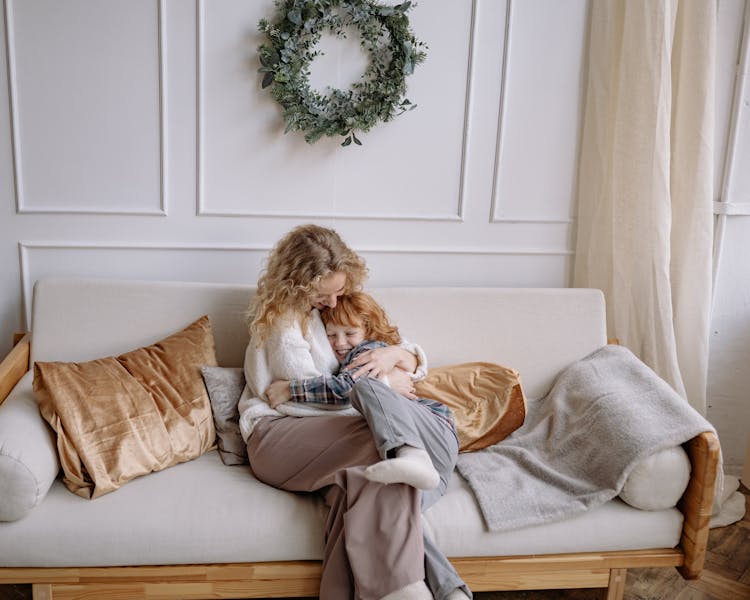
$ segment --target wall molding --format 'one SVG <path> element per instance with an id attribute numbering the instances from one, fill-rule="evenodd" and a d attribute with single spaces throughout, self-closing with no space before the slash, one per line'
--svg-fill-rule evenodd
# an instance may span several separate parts
<path id="1" fill-rule="evenodd" d="M 746 216 L 750 215 L 750 202 L 713 201 L 713 211 L 714 215 L 737 216 Z"/>
<path id="2" fill-rule="evenodd" d="M 310 212 L 298 211 L 277 211 L 269 210 L 261 212 L 251 212 L 238 209 L 215 209 L 205 210 L 199 198 L 196 216 L 201 217 L 242 217 L 265 218 L 315 219 L 363 220 L 384 221 L 418 221 L 441 222 L 464 222 L 462 214 L 436 215 L 429 215 L 402 213 L 350 213 L 327 211 Z"/>
<path id="3" fill-rule="evenodd" d="M 13 17 L 13 0 L 4 0 L 4 18 L 5 22 L 8 90 L 10 109 L 11 146 L 12 156 L 16 214 L 81 214 L 104 215 L 153 216 L 168 216 L 166 185 L 167 166 L 166 131 L 166 51 L 165 0 L 157 0 L 157 20 L 159 76 L 159 142 L 160 164 L 159 207 L 153 210 L 130 210 L 119 208 L 99 210 L 83 206 L 71 206 L 59 208 L 36 208 L 27 205 L 23 187 L 22 151 L 20 135 L 20 113 L 16 77 L 15 42 L 15 33 Z"/>
<path id="4" fill-rule="evenodd" d="M 40 240 L 36 241 L 19 241 L 18 246 L 23 249 L 66 250 L 174 250 L 197 251 L 268 251 L 274 247 L 274 243 L 247 244 L 243 243 L 232 244 L 212 242 L 201 243 L 181 242 L 103 242 L 51 241 Z M 353 250 L 359 253 L 388 254 L 447 254 L 470 255 L 572 255 L 574 250 L 549 248 L 496 248 L 461 246 L 427 246 L 417 247 L 386 245 L 372 246 L 363 246 L 351 244 Z"/>
<path id="5" fill-rule="evenodd" d="M 197 123 L 196 140 L 197 144 L 196 185 L 197 192 L 196 209 L 196 217 L 244 217 L 267 218 L 316 219 L 334 218 L 352 220 L 384 220 L 442 222 L 464 222 L 464 216 L 466 184 L 468 131 L 471 91 L 473 87 L 473 70 L 476 40 L 477 18 L 477 0 L 471 0 L 471 14 L 469 38 L 469 49 L 466 74 L 466 91 L 464 108 L 458 193 L 458 199 L 455 214 L 386 213 L 358 213 L 315 211 L 292 211 L 221 209 L 207 208 L 205 202 L 205 121 L 204 114 L 205 96 L 203 83 L 205 79 L 205 28 L 204 28 L 206 0 L 196 0 L 196 87 Z"/>
<path id="6" fill-rule="evenodd" d="M 573 218 L 520 216 L 516 217 L 497 217 L 499 202 L 500 166 L 503 153 L 503 135 L 507 92 L 509 60 L 512 46 L 511 39 L 513 32 L 512 21 L 513 9 L 513 0 L 507 0 L 505 26 L 505 34 L 501 74 L 501 90 L 499 102 L 494 165 L 492 181 L 492 195 L 490 205 L 489 223 L 506 223 L 517 224 L 522 223 L 555 224 L 569 225 L 574 222 Z"/>
<path id="7" fill-rule="evenodd" d="M 26 322 L 24 326 L 28 328 L 31 321 L 32 280 L 30 271 L 31 253 L 35 250 L 61 251 L 72 250 L 80 250 L 96 252 L 103 250 L 144 251 L 185 251 L 266 253 L 274 247 L 274 243 L 246 244 L 167 242 L 77 242 L 36 240 L 38 241 L 18 241 L 20 284 Z M 572 256 L 574 251 L 566 249 L 525 248 L 487 248 L 455 246 L 451 247 L 411 247 L 386 245 L 360 246 L 352 245 L 354 250 L 363 255 L 430 255 L 439 256 L 443 255 L 474 256 L 529 256 L 533 257 L 554 256 Z"/>
<path id="8" fill-rule="evenodd" d="M 478 27 L 478 0 L 472 0 L 471 12 L 469 48 L 467 63 L 466 88 L 461 149 L 457 215 L 460 221 L 464 221 L 464 212 L 467 182 L 467 169 L 469 130 L 473 92 L 476 84 L 475 69 L 475 56 L 477 52 L 476 48 L 478 37 L 477 31 Z"/>
<path id="9" fill-rule="evenodd" d="M 14 83 L 15 79 L 14 48 L 15 42 L 11 16 L 11 0 L 4 0 L 3 7 L 3 13 L 5 29 L 6 70 L 9 105 L 9 114 L 13 179 L 13 185 L 17 214 L 19 206 L 19 200 L 21 196 L 20 162 L 17 118 L 17 95 Z"/>

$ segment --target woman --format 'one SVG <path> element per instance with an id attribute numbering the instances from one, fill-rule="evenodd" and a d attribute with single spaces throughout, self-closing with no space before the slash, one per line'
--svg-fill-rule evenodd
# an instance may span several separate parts
<path id="1" fill-rule="evenodd" d="M 332 373 L 339 365 L 328 341 L 317 309 L 335 306 L 339 296 L 359 288 L 367 275 L 364 262 L 332 230 L 308 224 L 292 230 L 273 249 L 250 307 L 251 340 L 246 353 L 245 368 L 247 386 L 240 402 L 240 425 L 253 471 L 260 480 L 286 491 L 320 492 L 330 509 L 326 524 L 321 594 L 323 600 L 358 598 L 396 600 L 414 598 L 466 598 L 466 588 L 450 564 L 428 538 L 423 538 L 419 491 L 411 486 L 399 483 L 388 485 L 367 479 L 365 468 L 380 461 L 368 424 L 358 413 L 344 414 L 313 405 L 289 407 L 289 412 L 306 418 L 291 417 L 271 408 L 265 400 L 265 390 L 276 379 L 304 379 Z M 417 355 L 405 347 L 391 346 L 363 353 L 356 362 L 358 375 L 388 375 L 393 390 L 413 398 L 410 374 L 418 367 Z M 384 386 L 366 386 L 370 389 L 389 389 Z"/>

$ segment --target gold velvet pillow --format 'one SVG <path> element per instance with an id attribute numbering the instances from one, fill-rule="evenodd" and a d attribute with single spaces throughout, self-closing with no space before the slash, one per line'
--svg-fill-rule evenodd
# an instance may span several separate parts
<path id="1" fill-rule="evenodd" d="M 522 388 L 519 374 L 516 370 L 485 362 L 474 362 L 431 369 L 427 377 L 415 384 L 417 396 L 436 400 L 450 407 L 455 416 L 460 452 L 466 452 L 481 449 L 501 441 L 523 424 L 526 412 L 525 398 Z"/>
<path id="2" fill-rule="evenodd" d="M 57 447 L 67 487 L 79 496 L 92 499 L 114 490 L 133 478 L 196 458 L 214 446 L 215 433 L 210 403 L 200 370 L 203 365 L 216 365 L 214 341 L 208 316 L 203 316 L 185 329 L 149 346 L 114 357 L 101 358 L 87 362 L 35 362 L 33 387 L 37 397 L 41 414 L 57 434 Z"/>

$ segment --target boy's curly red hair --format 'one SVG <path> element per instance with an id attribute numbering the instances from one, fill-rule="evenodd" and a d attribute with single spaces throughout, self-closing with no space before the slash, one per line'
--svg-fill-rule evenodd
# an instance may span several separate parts
<path id="1" fill-rule="evenodd" d="M 365 331 L 365 338 L 369 340 L 381 341 L 390 345 L 397 345 L 402 341 L 397 327 L 390 322 L 383 308 L 367 293 L 355 291 L 338 298 L 336 306 L 332 308 L 328 307 L 322 310 L 320 314 L 324 324 L 330 324 L 357 327 L 362 326 Z"/>

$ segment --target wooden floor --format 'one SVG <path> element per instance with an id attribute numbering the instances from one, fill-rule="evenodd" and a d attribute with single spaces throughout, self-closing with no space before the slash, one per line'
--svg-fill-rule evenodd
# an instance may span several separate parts
<path id="1" fill-rule="evenodd" d="M 726 527 L 711 529 L 705 566 L 701 579 L 694 581 L 684 581 L 674 569 L 633 569 L 628 571 L 625 600 L 750 600 L 750 491 L 742 485 L 741 490 L 745 495 L 747 510 L 742 521 Z M 545 591 L 492 592 L 474 594 L 475 600 L 600 600 L 607 595 L 601 590 L 553 590 Z M 30 586 L 16 585 L 0 585 L 0 600 L 31 600 Z"/>

